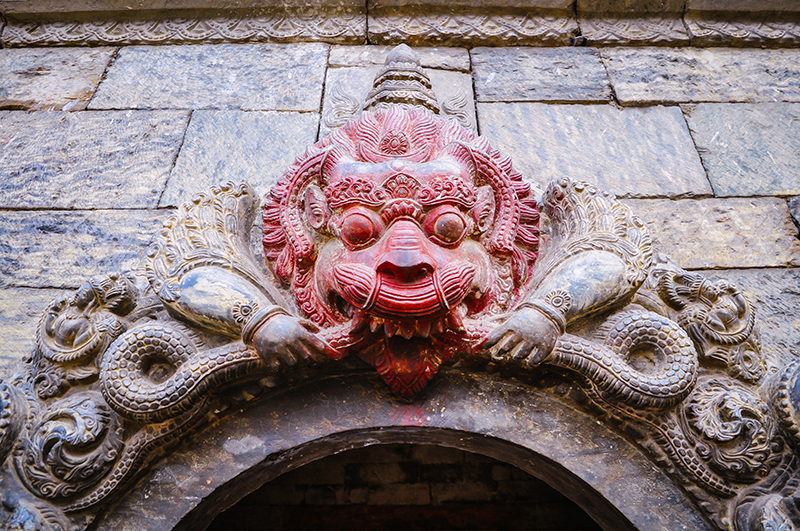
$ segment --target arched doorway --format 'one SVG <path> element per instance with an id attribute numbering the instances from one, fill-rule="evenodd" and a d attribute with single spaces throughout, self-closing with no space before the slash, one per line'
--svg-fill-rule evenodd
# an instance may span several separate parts
<path id="1" fill-rule="evenodd" d="M 215 518 L 206 531 L 295 531 L 301 529 L 402 531 L 477 530 L 528 531 L 601 531 L 600 527 L 577 505 L 545 482 L 513 466 L 489 457 L 456 449 L 430 445 L 390 444 L 354 449 L 321 459 L 275 478 Z"/>
<path id="2" fill-rule="evenodd" d="M 307 381 L 287 388 L 201 432 L 163 460 L 96 523 L 96 531 L 182 530 L 201 531 L 219 514 L 276 477 L 313 462 L 349 450 L 384 444 L 428 444 L 476 453 L 509 464 L 546 482 L 578 505 L 605 531 L 682 529 L 706 531 L 711 529 L 685 494 L 630 441 L 559 397 L 557 390 L 537 388 L 489 374 L 470 374 L 455 369 L 444 371 L 429 389 L 409 404 L 394 399 L 375 373 L 353 372 Z"/>

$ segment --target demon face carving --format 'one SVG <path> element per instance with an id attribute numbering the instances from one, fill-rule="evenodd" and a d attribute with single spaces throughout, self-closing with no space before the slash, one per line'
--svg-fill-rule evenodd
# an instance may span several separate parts
<path id="1" fill-rule="evenodd" d="M 394 106 L 374 113 L 366 112 L 317 144 L 293 165 L 271 193 L 264 211 L 264 246 L 279 278 L 290 286 L 300 309 L 323 330 L 323 335 L 341 356 L 353 353 L 374 366 L 395 392 L 407 398 L 424 387 L 443 363 L 457 354 L 469 353 L 486 332 L 478 320 L 510 308 L 523 291 L 538 247 L 538 214 L 530 188 L 512 168 L 510 162 L 473 133 L 426 110 Z"/>

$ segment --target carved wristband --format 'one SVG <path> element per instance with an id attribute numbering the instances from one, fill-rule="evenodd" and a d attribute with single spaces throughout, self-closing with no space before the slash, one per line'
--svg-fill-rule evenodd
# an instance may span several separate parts
<path id="1" fill-rule="evenodd" d="M 258 329 L 270 319 L 276 315 L 289 315 L 289 313 L 279 306 L 271 306 L 264 309 L 259 309 L 247 320 L 242 329 L 242 341 L 248 345 L 252 345 L 253 338 Z"/>
<path id="2" fill-rule="evenodd" d="M 535 308 L 552 323 L 558 330 L 561 335 L 566 331 L 566 314 L 570 307 L 572 302 L 571 294 L 558 290 L 547 294 L 544 299 L 536 299 L 522 303 L 518 307 L 518 309 L 529 308 Z"/>

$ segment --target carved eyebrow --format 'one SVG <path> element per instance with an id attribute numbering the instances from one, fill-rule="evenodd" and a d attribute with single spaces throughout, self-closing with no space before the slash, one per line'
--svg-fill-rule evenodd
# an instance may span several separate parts
<path id="1" fill-rule="evenodd" d="M 326 198 L 331 208 L 337 208 L 356 203 L 375 207 L 383 205 L 388 197 L 387 193 L 381 187 L 376 186 L 374 182 L 367 178 L 355 176 L 348 176 L 340 179 L 330 185 L 325 192 Z"/>
<path id="2" fill-rule="evenodd" d="M 460 176 L 448 175 L 446 176 L 437 176 L 430 179 L 417 194 L 417 198 L 420 203 L 425 206 L 432 206 L 449 202 L 458 204 L 468 209 L 473 207 L 477 200 L 477 195 L 475 187 L 470 183 L 464 181 Z"/>

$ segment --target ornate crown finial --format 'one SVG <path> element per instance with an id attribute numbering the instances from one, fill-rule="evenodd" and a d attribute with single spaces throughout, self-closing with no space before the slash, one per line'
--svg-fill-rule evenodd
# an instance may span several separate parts
<path id="1" fill-rule="evenodd" d="M 402 44 L 394 48 L 387 57 L 384 68 L 377 74 L 374 80 L 372 89 L 366 99 L 363 110 L 374 110 L 393 104 L 423 107 L 439 115 L 440 110 L 436 97 L 431 88 L 430 79 L 420 66 L 419 58 L 409 46 Z"/>

